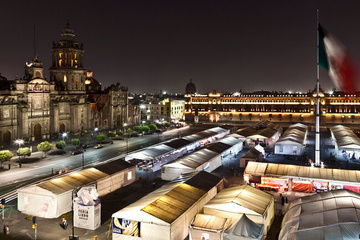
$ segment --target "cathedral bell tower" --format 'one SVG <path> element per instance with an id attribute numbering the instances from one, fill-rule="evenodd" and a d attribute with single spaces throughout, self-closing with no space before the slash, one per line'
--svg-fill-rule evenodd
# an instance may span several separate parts
<path id="1" fill-rule="evenodd" d="M 83 65 L 83 53 L 84 55 L 83 45 L 75 41 L 75 34 L 74 30 L 70 28 L 69 21 L 66 26 L 62 31 L 61 38 L 57 43 L 53 42 L 52 51 L 52 64 L 50 68 L 50 81 L 55 82 L 58 91 L 78 92 L 79 93 L 85 91 L 85 86 L 86 70 Z"/>

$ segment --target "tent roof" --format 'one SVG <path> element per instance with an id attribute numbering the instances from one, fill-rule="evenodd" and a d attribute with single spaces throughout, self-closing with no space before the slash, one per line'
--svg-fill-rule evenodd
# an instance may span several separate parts
<path id="1" fill-rule="evenodd" d="M 257 159 L 262 153 L 258 151 L 254 146 L 253 148 L 252 148 L 243 156 L 240 158 L 248 158 Z"/>
<path id="2" fill-rule="evenodd" d="M 143 211 L 152 215 L 157 218 L 162 220 L 168 223 L 172 223 L 174 221 L 184 213 L 194 204 L 200 199 L 207 193 L 204 191 L 183 183 L 178 186 L 142 209 Z"/>
<path id="3" fill-rule="evenodd" d="M 103 164 L 94 166 L 96 169 L 102 172 L 110 175 L 132 167 L 135 167 L 135 165 L 131 164 L 128 162 L 122 159 L 120 159 L 118 160 L 113 161 Z"/>
<path id="4" fill-rule="evenodd" d="M 113 217 L 129 219 L 129 220 L 151 222 L 160 224 L 165 225 L 169 225 L 168 222 L 156 216 L 141 210 L 150 205 L 157 200 L 185 182 L 184 187 L 189 190 L 192 189 L 197 189 L 196 192 L 200 192 L 201 191 L 206 192 L 217 185 L 222 179 L 210 173 L 201 171 L 202 172 L 187 174 L 182 176 L 154 191 L 148 194 L 142 198 L 122 209 L 113 214 Z M 187 198 L 189 193 L 188 191 L 187 194 L 179 197 L 180 201 L 184 199 L 188 202 Z M 167 214 L 166 212 L 167 208 L 160 211 L 160 214 Z M 169 213 L 171 219 L 174 217 L 174 213 Z M 169 209 L 172 205 L 169 202 Z M 178 202 L 177 200 L 174 204 Z M 199 186 L 199 189 L 196 187 Z M 155 208 L 152 209 L 155 211 Z M 179 211 L 177 207 L 177 211 Z"/>
<path id="5" fill-rule="evenodd" d="M 57 178 L 50 180 L 44 182 L 37 185 L 37 186 L 47 190 L 55 194 L 61 194 L 71 190 L 77 187 L 80 187 L 85 186 L 96 181 L 109 176 L 109 175 L 98 170 L 94 168 L 90 168 L 81 171 Z"/>
<path id="6" fill-rule="evenodd" d="M 202 230 L 205 229 L 209 231 L 213 231 L 215 232 L 219 231 L 223 231 L 226 227 L 227 218 L 218 217 L 210 215 L 202 214 L 196 214 L 196 215 L 193 221 L 190 226 L 190 227 L 194 229 L 198 229 Z"/>
<path id="7" fill-rule="evenodd" d="M 360 148 L 360 140 L 354 132 L 348 127 L 347 127 L 340 125 L 336 125 L 330 129 L 336 141 L 337 145 L 339 149 L 347 149 Z"/>
<path id="8" fill-rule="evenodd" d="M 207 149 L 215 152 L 219 154 L 220 154 L 225 151 L 231 147 L 232 146 L 221 142 L 216 142 L 218 143 L 211 144 L 211 145 L 207 147 Z"/>
<path id="9" fill-rule="evenodd" d="M 317 168 L 305 166 L 290 165 L 286 164 L 263 163 L 253 162 L 249 162 L 245 170 L 244 174 L 256 175 L 260 175 L 265 176 L 265 175 L 276 176 L 284 176 L 298 178 L 319 179 L 350 182 L 359 183 L 360 181 L 360 171 L 356 170 L 333 169 L 325 168 Z"/>
<path id="10" fill-rule="evenodd" d="M 241 218 L 236 222 L 228 229 L 224 232 L 224 239 L 228 239 L 225 236 L 226 235 L 230 235 L 255 239 L 258 239 L 263 233 L 264 229 L 264 225 L 262 224 L 257 224 L 251 220 L 245 215 L 247 214 L 243 214 Z"/>
<path id="11" fill-rule="evenodd" d="M 190 144 L 191 144 L 191 141 L 184 139 L 177 139 L 173 140 L 169 142 L 163 143 L 166 145 L 172 148 L 176 149 L 181 148 Z"/>
<path id="12" fill-rule="evenodd" d="M 289 126 L 289 127 L 284 133 L 277 141 L 276 144 L 280 143 L 285 144 L 300 144 L 302 145 L 306 137 L 307 131 L 307 126 L 299 123 L 298 124 L 294 124 Z"/>
<path id="13" fill-rule="evenodd" d="M 228 136 L 223 138 L 218 141 L 219 142 L 229 145 L 233 146 L 241 142 L 242 142 L 244 141 L 235 138 L 228 135 Z"/>
<path id="14" fill-rule="evenodd" d="M 358 238 L 360 223 L 360 194 L 347 190 L 338 190 L 300 198 L 295 200 L 290 204 L 289 209 L 285 215 L 282 223 L 283 227 L 281 231 L 279 239 L 289 239 L 288 235 L 295 236 L 302 231 L 301 235 L 308 236 L 317 236 L 314 234 L 322 234 L 330 236 L 332 237 L 328 239 L 344 239 L 343 236 L 347 235 L 342 230 L 347 227 L 347 224 L 356 224 L 357 234 L 356 239 Z M 349 233 L 352 234 L 354 229 L 348 229 Z M 337 228 L 335 232 L 330 226 L 332 227 L 336 226 Z M 333 238 L 333 233 L 340 238 Z M 323 227 L 323 231 L 317 231 Z"/>
<path id="15" fill-rule="evenodd" d="M 213 199 L 208 202 L 205 206 L 209 208 L 222 208 L 222 205 L 226 205 L 226 204 L 230 203 L 235 206 L 241 206 L 251 210 L 259 214 L 264 214 L 264 213 L 268 206 L 272 202 L 273 196 L 260 190 L 252 187 L 248 185 L 239 186 L 230 188 L 226 188 L 220 191 Z M 232 208 L 230 211 L 234 210 Z"/>
<path id="16" fill-rule="evenodd" d="M 222 181 L 222 178 L 219 177 L 215 175 L 209 173 L 205 171 L 200 171 L 191 173 L 185 174 L 184 174 L 179 178 L 185 179 L 189 177 L 191 177 L 189 179 L 184 182 L 189 185 L 205 191 L 207 192 Z"/>

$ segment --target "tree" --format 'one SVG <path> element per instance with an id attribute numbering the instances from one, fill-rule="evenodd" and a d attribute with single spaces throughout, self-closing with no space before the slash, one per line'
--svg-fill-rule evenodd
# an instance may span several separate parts
<path id="1" fill-rule="evenodd" d="M 2 150 L 4 151 L 0 151 L 0 157 L 1 167 L 3 167 L 3 163 L 7 161 L 11 161 L 11 160 L 13 156 L 13 154 L 8 150 Z"/>
<path id="2" fill-rule="evenodd" d="M 37 145 L 37 149 L 42 152 L 43 152 L 43 157 L 46 157 L 46 153 L 53 149 L 53 145 L 47 141 L 44 141 Z"/>
<path id="3" fill-rule="evenodd" d="M 163 121 L 162 124 L 164 127 L 169 127 L 170 125 L 171 124 L 165 121 Z"/>
<path id="4" fill-rule="evenodd" d="M 142 126 L 142 131 L 147 132 L 151 131 L 150 130 L 150 127 L 148 126 Z"/>
<path id="5" fill-rule="evenodd" d="M 157 126 L 154 124 L 150 124 L 149 127 L 151 131 L 156 131 L 157 130 Z"/>
<path id="6" fill-rule="evenodd" d="M 135 131 L 140 133 L 141 131 L 142 133 L 142 127 L 138 126 L 134 126 L 133 129 Z"/>
<path id="7" fill-rule="evenodd" d="M 117 135 L 113 132 L 109 132 L 107 135 L 108 138 L 112 138 L 116 136 Z"/>
<path id="8" fill-rule="evenodd" d="M 16 152 L 19 157 L 19 158 L 21 164 L 21 157 L 23 157 L 23 159 L 27 156 L 31 156 L 32 150 L 31 152 L 30 148 L 26 147 L 24 148 L 19 148 Z"/>
<path id="9" fill-rule="evenodd" d="M 75 150 L 79 144 L 80 146 L 80 140 L 77 138 L 73 139 L 71 139 L 71 144 L 75 146 Z"/>
<path id="10" fill-rule="evenodd" d="M 126 132 L 128 132 L 126 133 L 130 135 L 133 131 L 132 129 L 128 128 Z"/>
<path id="11" fill-rule="evenodd" d="M 117 135 L 122 136 L 124 135 L 124 132 L 120 130 L 118 132 L 117 130 Z"/>
<path id="12" fill-rule="evenodd" d="M 60 142 L 59 140 L 56 144 L 56 148 L 62 150 L 65 148 L 66 144 L 66 142 L 62 140 Z"/>
<path id="13" fill-rule="evenodd" d="M 101 142 L 105 140 L 105 136 L 103 135 L 98 135 L 96 138 L 97 141 L 101 143 L 99 144 L 103 143 Z"/>

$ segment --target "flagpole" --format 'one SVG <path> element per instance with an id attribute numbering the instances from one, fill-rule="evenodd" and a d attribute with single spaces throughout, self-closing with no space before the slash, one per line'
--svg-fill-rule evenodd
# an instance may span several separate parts
<path id="1" fill-rule="evenodd" d="M 317 82 L 316 86 L 317 90 L 316 101 L 316 126 L 315 145 L 315 164 L 316 166 L 320 166 L 320 108 L 319 89 L 319 43 L 319 30 L 318 32 L 319 24 L 319 11 L 317 8 Z"/>

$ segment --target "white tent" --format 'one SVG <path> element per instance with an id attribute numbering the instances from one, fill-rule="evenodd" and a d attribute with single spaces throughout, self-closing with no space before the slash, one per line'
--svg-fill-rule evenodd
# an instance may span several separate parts
<path id="1" fill-rule="evenodd" d="M 215 198 L 208 202 L 204 207 L 204 213 L 210 215 L 231 219 L 231 225 L 235 222 L 240 219 L 243 214 L 246 214 L 249 219 L 258 224 L 264 224 L 264 234 L 266 235 L 273 221 L 275 216 L 275 212 L 274 199 L 271 195 L 260 190 L 252 187 L 248 185 L 244 185 L 236 187 L 228 188 L 224 189 L 217 194 Z"/>
<path id="2" fill-rule="evenodd" d="M 204 170 L 209 172 L 213 171 L 222 165 L 222 158 L 229 154 L 237 154 L 242 148 L 242 141 L 231 137 L 226 137 L 212 144 L 206 148 L 199 150 L 178 159 L 169 163 L 163 165 L 161 169 L 161 176 L 163 180 L 172 180 L 178 177 L 182 174 L 191 172 Z"/>
<path id="3" fill-rule="evenodd" d="M 72 191 L 75 188 L 85 186 L 89 184 L 94 183 L 110 176 L 94 168 L 90 168 L 72 174 L 46 181 L 42 183 L 19 189 L 18 192 L 18 210 L 25 214 L 47 218 L 56 218 L 65 213 L 71 211 Z"/>
<path id="4" fill-rule="evenodd" d="M 323 239 L 327 240 L 348 239 L 359 239 L 360 225 L 360 194 L 347 190 L 338 190 L 300 198 L 295 200 L 290 204 L 289 209 L 283 218 L 282 227 L 278 240 L 295 239 Z"/>
<path id="5" fill-rule="evenodd" d="M 132 240 L 137 239 L 156 240 L 185 239 L 188 235 L 190 223 L 196 214 L 201 210 L 205 203 L 216 195 L 218 184 L 222 183 L 222 179 L 205 172 L 202 172 L 195 175 L 190 179 L 185 182 L 181 183 L 179 179 L 154 191 L 142 198 L 117 212 L 112 215 L 113 221 L 112 240 L 127 239 Z"/>
<path id="6" fill-rule="evenodd" d="M 221 161 L 221 156 L 216 152 L 206 149 L 202 149 L 195 152 L 185 156 L 167 164 L 163 165 L 161 169 L 161 176 L 163 180 L 172 180 L 178 177 L 182 174 L 191 172 L 204 170 L 210 172 L 221 166 L 222 162 Z"/>
<path id="7" fill-rule="evenodd" d="M 136 167 L 122 160 L 118 160 L 95 166 L 75 173 L 74 173 L 49 180 L 42 183 L 19 189 L 18 192 L 18 210 L 23 213 L 46 218 L 55 218 L 67 212 L 71 211 L 71 194 L 73 189 L 85 186 L 91 184 L 95 184 L 98 193 L 100 197 L 105 195 L 121 187 L 126 186 L 134 182 L 136 178 Z"/>
<path id="8" fill-rule="evenodd" d="M 290 125 L 289 127 L 275 144 L 274 151 L 275 154 L 298 155 L 302 155 L 301 154 L 306 143 L 308 128 L 307 126 L 299 123 L 296 124 Z"/>
<path id="9" fill-rule="evenodd" d="M 260 146 L 262 148 L 260 145 L 257 145 L 257 146 L 250 149 L 245 155 L 240 158 L 240 167 L 242 168 L 246 167 L 247 163 L 250 162 L 259 162 L 261 161 L 263 156 L 262 152 L 258 150 Z"/>
<path id="10" fill-rule="evenodd" d="M 224 232 L 223 236 L 223 240 L 247 240 L 254 239 L 260 240 L 263 238 L 264 232 L 264 225 L 262 224 L 257 224 L 255 223 L 246 216 L 246 214 L 243 214 L 241 218 L 236 222 L 228 229 Z"/>
<path id="11" fill-rule="evenodd" d="M 333 143 L 334 143 L 336 154 L 340 156 L 344 153 L 350 154 L 351 156 L 355 153 L 357 159 L 358 158 L 360 157 L 359 148 L 360 150 L 360 140 L 354 132 L 348 127 L 347 127 L 340 125 L 336 125 L 330 129 Z"/>
<path id="12" fill-rule="evenodd" d="M 197 214 L 194 219 L 190 225 L 189 232 L 190 240 L 202 240 L 206 239 L 217 240 L 222 240 L 224 231 L 226 230 L 229 224 L 229 221 L 225 218 L 219 217 L 203 214 Z"/>

